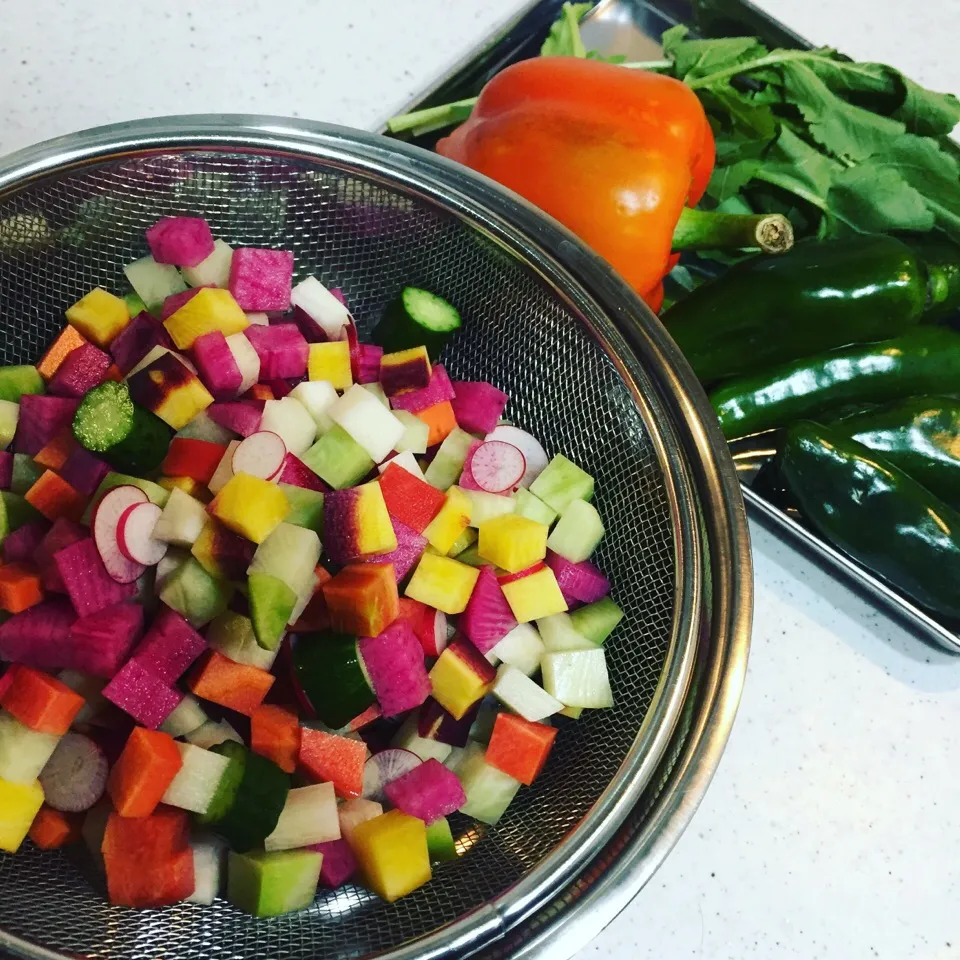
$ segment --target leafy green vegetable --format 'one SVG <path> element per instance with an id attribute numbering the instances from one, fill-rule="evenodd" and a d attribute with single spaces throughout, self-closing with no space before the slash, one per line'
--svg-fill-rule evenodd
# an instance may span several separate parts
<path id="1" fill-rule="evenodd" d="M 594 5 L 593 3 L 573 3 L 565 2 L 562 7 L 560 16 L 552 25 L 549 33 L 540 50 L 541 56 L 570 56 L 583 57 L 587 55 L 579 30 L 579 22 Z"/>

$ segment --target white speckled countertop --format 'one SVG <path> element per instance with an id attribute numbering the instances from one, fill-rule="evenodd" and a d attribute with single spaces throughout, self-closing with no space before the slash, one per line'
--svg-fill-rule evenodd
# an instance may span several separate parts
<path id="1" fill-rule="evenodd" d="M 960 823 L 953 806 L 960 756 L 960 661 L 927 647 L 754 524 L 757 586 L 754 643 L 743 701 L 726 755 L 703 805 L 667 862 L 639 897 L 579 958 L 676 960 L 858 960 L 864 958 L 943 960 L 960 957 Z M 458 59 L 481 36 L 521 7 L 521 0 L 325 0 L 273 0 L 269 3 L 104 0 L 82 5 L 69 0 L 0 0 L 0 153 L 68 131 L 133 117 L 181 113 L 242 111 L 301 116 L 371 128 Z M 959 0 L 931 0 L 905 8 L 898 0 L 760 0 L 758 4 L 816 43 L 830 43 L 859 58 L 889 61 L 926 85 L 960 92 L 960 65 L 953 47 L 960 34 Z"/>

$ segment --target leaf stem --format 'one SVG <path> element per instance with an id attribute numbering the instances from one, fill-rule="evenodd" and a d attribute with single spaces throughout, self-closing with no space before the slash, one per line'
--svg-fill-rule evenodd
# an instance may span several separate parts
<path id="1" fill-rule="evenodd" d="M 398 133 L 408 131 L 418 127 L 437 124 L 433 129 L 459 122 L 467 117 L 479 98 L 473 97 L 438 106 L 427 108 L 390 118 L 387 122 L 387 128 L 392 133 Z"/>
<path id="2" fill-rule="evenodd" d="M 562 10 L 571 43 L 572 55 L 583 59 L 586 55 L 586 49 L 581 36 L 579 26 L 579 18 L 572 4 L 568 2 L 564 2 Z"/>
<path id="3" fill-rule="evenodd" d="M 684 207 L 673 235 L 672 250 L 735 249 L 760 248 L 764 253 L 777 254 L 786 252 L 793 244 L 793 229 L 788 219 L 780 214 L 767 214 L 753 215 L 720 213 Z"/>
<path id="4" fill-rule="evenodd" d="M 618 64 L 618 66 L 629 69 L 657 71 L 669 69 L 673 67 L 675 61 L 668 59 L 640 62 L 626 62 Z"/>
<path id="5" fill-rule="evenodd" d="M 696 78 L 687 82 L 690 89 L 695 90 L 711 86 L 717 82 L 741 74 L 765 67 L 772 66 L 785 62 L 806 59 L 814 59 L 820 56 L 819 51 L 793 50 L 775 51 L 775 52 L 759 58 L 732 66 L 701 77 Z"/>

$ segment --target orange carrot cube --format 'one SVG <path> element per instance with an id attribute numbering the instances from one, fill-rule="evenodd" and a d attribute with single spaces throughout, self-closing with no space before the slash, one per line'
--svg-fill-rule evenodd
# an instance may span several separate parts
<path id="1" fill-rule="evenodd" d="M 40 575 L 35 571 L 15 562 L 0 566 L 0 609 L 15 614 L 23 611 L 39 603 L 44 598 Z"/>
<path id="2" fill-rule="evenodd" d="M 58 471 L 62 469 L 70 455 L 78 445 L 69 427 L 58 432 L 34 457 L 35 462 L 46 469 Z"/>
<path id="3" fill-rule="evenodd" d="M 162 731 L 153 731 L 137 726 L 130 735 L 118 760 L 114 766 L 108 779 L 107 790 L 119 815 L 123 817 L 137 818 L 148 817 L 153 814 L 166 791 L 182 767 L 181 755 L 173 738 Z"/>
<path id="4" fill-rule="evenodd" d="M 297 716 L 292 712 L 280 706 L 266 704 L 259 707 L 251 716 L 251 738 L 250 743 L 252 751 L 270 760 L 286 773 L 295 772 L 300 746 L 300 727 Z"/>
<path id="5" fill-rule="evenodd" d="M 338 795 L 347 799 L 361 796 L 363 788 L 363 773 L 367 752 L 366 746 L 362 741 L 310 728 L 302 728 L 298 761 L 311 777 L 320 782 L 332 782 Z"/>
<path id="6" fill-rule="evenodd" d="M 38 813 L 29 829 L 29 837 L 37 847 L 43 850 L 56 849 L 77 842 L 81 839 L 82 817 L 76 814 L 67 814 L 44 805 Z"/>
<path id="7" fill-rule="evenodd" d="M 17 672 L 13 681 L 0 700 L 0 705 L 21 723 L 37 732 L 58 736 L 65 734 L 85 702 L 83 698 L 56 678 L 34 668 L 22 666 Z"/>
<path id="8" fill-rule="evenodd" d="M 530 722 L 517 715 L 505 713 L 497 715 L 485 759 L 487 763 L 526 785 L 532 784 L 545 765 L 558 732 L 557 728 L 538 722 Z"/>
<path id="9" fill-rule="evenodd" d="M 392 564 L 366 563 L 345 566 L 339 573 L 322 586 L 332 629 L 361 636 L 377 636 L 399 615 L 399 600 L 396 581 Z"/>
<path id="10" fill-rule="evenodd" d="M 442 401 L 413 415 L 429 426 L 428 447 L 441 443 L 458 425 L 451 401 Z"/>
<path id="11" fill-rule="evenodd" d="M 26 492 L 25 499 L 47 519 L 54 522 L 59 516 L 79 523 L 84 513 L 87 503 L 87 498 L 51 469 L 47 469 Z"/>
<path id="12" fill-rule="evenodd" d="M 67 325 L 60 333 L 48 349 L 36 367 L 38 371 L 45 381 L 49 381 L 54 375 L 67 356 L 76 349 L 89 341 L 73 326 Z"/>
<path id="13" fill-rule="evenodd" d="M 188 682 L 188 686 L 194 695 L 249 716 L 253 715 L 262 704 L 265 697 L 275 681 L 275 677 L 267 671 L 249 665 L 236 663 L 214 650 L 209 653 L 194 669 Z"/>

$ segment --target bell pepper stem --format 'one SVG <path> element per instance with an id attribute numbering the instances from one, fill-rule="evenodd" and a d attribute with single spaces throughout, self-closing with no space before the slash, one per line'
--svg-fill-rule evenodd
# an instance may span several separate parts
<path id="1" fill-rule="evenodd" d="M 673 234 L 673 251 L 698 250 L 760 249 L 763 253 L 774 254 L 784 253 L 792 247 L 794 239 L 793 230 L 789 220 L 781 214 L 767 214 L 755 215 L 722 213 L 684 207 Z"/>

